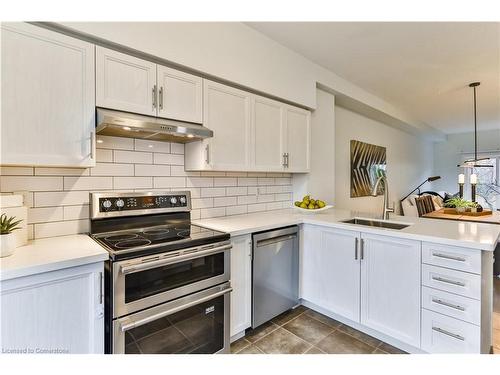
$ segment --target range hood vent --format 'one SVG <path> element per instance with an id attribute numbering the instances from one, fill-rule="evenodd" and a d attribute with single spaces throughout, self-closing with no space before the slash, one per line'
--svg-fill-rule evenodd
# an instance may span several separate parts
<path id="1" fill-rule="evenodd" d="M 96 134 L 103 135 L 144 139 L 160 141 L 165 141 L 181 143 L 186 143 L 208 138 L 213 137 L 213 131 L 201 125 L 179 121 L 141 115 L 101 108 L 97 108 L 97 119 Z"/>

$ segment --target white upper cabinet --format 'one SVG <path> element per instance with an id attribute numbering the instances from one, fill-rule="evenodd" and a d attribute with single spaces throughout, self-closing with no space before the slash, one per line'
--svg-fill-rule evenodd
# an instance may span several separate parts
<path id="1" fill-rule="evenodd" d="M 421 295 L 420 278 L 421 242 L 381 236 L 362 234 L 361 255 L 361 323 L 367 326 L 413 346 L 420 347 L 420 315 Z"/>
<path id="2" fill-rule="evenodd" d="M 95 165 L 95 94 L 94 45 L 77 39 L 25 23 L 2 23 L 1 84 L 2 97 L 1 102 L 1 165 L 20 165 L 90 167 Z"/>
<path id="3" fill-rule="evenodd" d="M 308 172 L 310 161 L 310 112 L 302 109 L 215 82 L 204 80 L 203 124 L 214 132 L 214 137 L 203 141 L 186 144 L 186 157 L 185 166 L 186 170 L 251 171 L 280 172 Z"/>
<path id="4" fill-rule="evenodd" d="M 253 131 L 252 154 L 255 170 L 270 171 L 276 171 L 281 170 L 285 167 L 284 145 L 285 137 L 283 116 L 284 112 L 282 103 L 262 97 L 256 96 L 254 100 L 252 114 Z"/>
<path id="5" fill-rule="evenodd" d="M 286 143 L 286 164 L 285 171 L 292 172 L 308 172 L 310 168 L 310 148 L 311 143 L 310 116 L 310 112 L 297 107 L 287 106 L 284 109 L 285 113 Z"/>
<path id="6" fill-rule="evenodd" d="M 247 92 L 210 81 L 204 80 L 204 125 L 214 132 L 214 137 L 205 140 L 204 158 L 208 169 L 219 170 L 246 170 L 250 165 L 250 141 L 251 137 L 250 133 L 251 125 L 250 121 L 251 117 L 250 109 L 251 103 L 251 95 Z"/>
<path id="7" fill-rule="evenodd" d="M 160 117 L 196 123 L 202 123 L 202 91 L 203 79 L 199 77 L 173 69 L 159 65 L 157 66 L 158 102 L 158 116 Z"/>
<path id="8" fill-rule="evenodd" d="M 156 116 L 157 112 L 156 64 L 151 62 L 105 48 L 98 46 L 96 48 L 96 106 L 148 115 Z"/>

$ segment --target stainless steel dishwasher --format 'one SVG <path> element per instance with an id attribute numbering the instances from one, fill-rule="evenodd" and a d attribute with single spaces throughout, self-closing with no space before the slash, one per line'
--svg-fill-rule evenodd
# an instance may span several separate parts
<path id="1" fill-rule="evenodd" d="M 253 234 L 252 269 L 252 328 L 255 328 L 287 310 L 292 308 L 298 304 L 298 267 L 299 255 L 298 226 L 293 226 L 265 232 Z"/>

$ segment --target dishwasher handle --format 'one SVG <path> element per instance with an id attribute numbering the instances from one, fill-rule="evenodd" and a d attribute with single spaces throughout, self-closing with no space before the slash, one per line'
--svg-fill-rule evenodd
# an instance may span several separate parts
<path id="1" fill-rule="evenodd" d="M 283 235 L 271 238 L 270 239 L 258 240 L 256 244 L 256 247 L 261 247 L 269 245 L 276 243 L 294 239 L 297 238 L 297 234 L 291 234 L 289 235 Z"/>

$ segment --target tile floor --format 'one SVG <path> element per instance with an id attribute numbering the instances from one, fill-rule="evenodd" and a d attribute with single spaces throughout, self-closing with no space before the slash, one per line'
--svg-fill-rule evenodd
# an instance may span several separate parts
<path id="1" fill-rule="evenodd" d="M 390 345 L 303 306 L 299 306 L 295 309 L 284 313 L 258 328 L 247 332 L 246 336 L 236 341 L 231 344 L 231 353 L 242 354 L 382 354 L 400 354 L 404 352 Z M 493 334 L 493 353 L 500 354 L 500 279 L 496 278 L 494 283 Z"/>
<path id="2" fill-rule="evenodd" d="M 339 322 L 300 305 L 295 309 L 284 313 L 258 328 L 247 332 L 246 336 L 232 343 L 230 352 L 240 354 L 364 354 L 374 354 L 405 353 L 398 349 L 377 339 L 344 325 Z"/>

